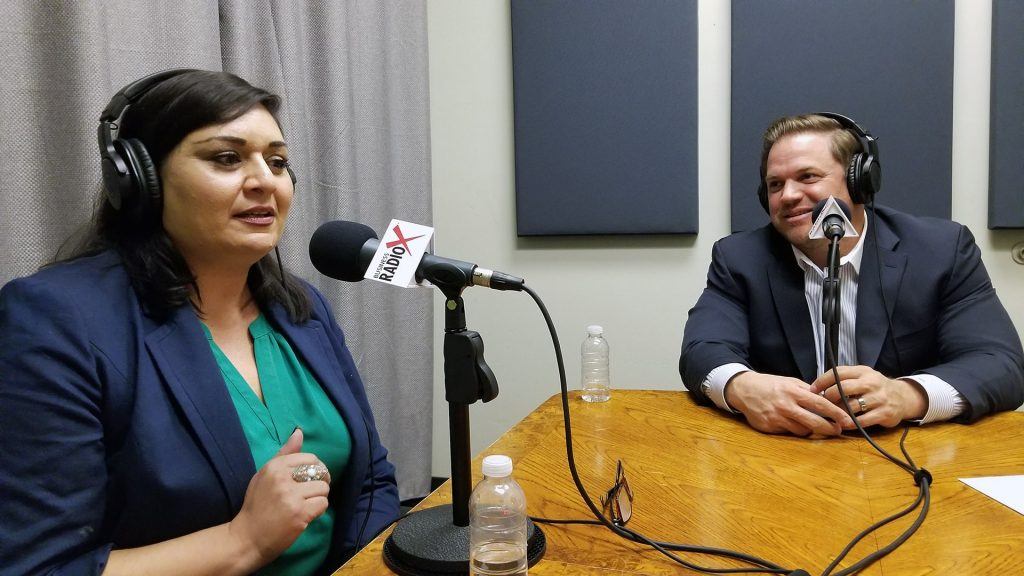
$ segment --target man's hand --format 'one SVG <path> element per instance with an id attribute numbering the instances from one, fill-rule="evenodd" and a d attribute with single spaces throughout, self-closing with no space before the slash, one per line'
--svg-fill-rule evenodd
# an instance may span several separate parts
<path id="1" fill-rule="evenodd" d="M 730 406 L 743 413 L 751 426 L 760 431 L 770 433 L 791 433 L 798 436 L 820 435 L 825 436 L 837 436 L 845 428 L 854 426 L 852 420 L 842 409 L 811 390 L 807 384 L 797 379 L 748 371 L 735 375 L 725 387 L 725 397 Z"/>
<path id="2" fill-rule="evenodd" d="M 865 427 L 878 424 L 887 427 L 897 427 L 902 421 L 922 418 L 926 413 L 928 406 L 927 396 L 920 385 L 910 380 L 890 379 L 872 368 L 865 366 L 839 366 L 837 369 L 843 389 L 850 401 L 849 406 L 850 410 L 857 415 L 861 425 Z M 843 405 L 831 370 L 818 377 L 812 384 L 810 390 L 816 393 L 823 391 L 826 399 L 838 406 Z M 851 420 L 849 425 L 844 424 L 844 428 L 850 429 L 853 425 Z"/>

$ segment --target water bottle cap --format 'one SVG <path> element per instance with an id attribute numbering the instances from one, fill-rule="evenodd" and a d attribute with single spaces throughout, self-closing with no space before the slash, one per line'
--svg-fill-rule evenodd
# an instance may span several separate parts
<path id="1" fill-rule="evenodd" d="M 513 467 L 512 459 L 508 456 L 504 455 L 491 455 L 484 458 L 482 466 L 482 472 L 486 477 L 499 478 L 508 476 L 512 473 Z"/>
<path id="2" fill-rule="evenodd" d="M 586 327 L 587 333 L 591 336 L 599 336 L 603 335 L 603 327 L 599 325 L 591 325 Z"/>

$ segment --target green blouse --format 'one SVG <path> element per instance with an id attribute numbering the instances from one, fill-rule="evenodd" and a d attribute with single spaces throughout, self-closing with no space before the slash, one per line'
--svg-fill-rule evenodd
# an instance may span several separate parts
<path id="1" fill-rule="evenodd" d="M 213 339 L 207 327 L 202 325 L 212 351 L 225 381 L 239 418 L 257 469 L 259 469 L 277 453 L 297 426 L 302 429 L 304 438 L 301 452 L 315 454 L 328 468 L 333 479 L 340 478 L 350 457 L 351 437 L 343 419 L 314 377 L 296 355 L 283 335 L 277 332 L 261 314 L 248 327 L 253 343 L 257 370 L 263 394 L 263 403 L 257 396 Z M 312 574 L 323 562 L 330 546 L 335 522 L 335 511 L 329 507 L 326 512 L 311 523 L 292 545 L 277 559 L 260 570 L 257 574 Z"/>

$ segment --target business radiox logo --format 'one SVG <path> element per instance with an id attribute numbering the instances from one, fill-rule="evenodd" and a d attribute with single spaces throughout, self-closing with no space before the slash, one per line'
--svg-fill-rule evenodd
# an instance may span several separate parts
<path id="1" fill-rule="evenodd" d="M 383 243 L 385 250 L 381 251 L 377 258 L 377 264 L 374 270 L 372 278 L 384 282 L 393 282 L 407 256 L 417 253 L 422 257 L 423 250 L 413 250 L 408 243 L 421 238 L 427 237 L 427 233 L 406 237 L 402 231 L 400 223 L 395 223 L 386 236 Z M 412 265 L 414 269 L 418 262 L 418 257 Z"/>

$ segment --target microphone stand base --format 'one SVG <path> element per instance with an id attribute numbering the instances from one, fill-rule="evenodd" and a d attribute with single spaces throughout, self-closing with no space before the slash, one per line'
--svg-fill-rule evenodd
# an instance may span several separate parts
<path id="1" fill-rule="evenodd" d="M 470 528 L 453 525 L 452 505 L 441 505 L 410 514 L 398 523 L 384 544 L 383 559 L 390 569 L 401 576 L 461 576 L 469 574 L 469 552 Z M 527 563 L 532 566 L 542 558 L 546 549 L 546 538 L 540 527 L 527 519 Z"/>

